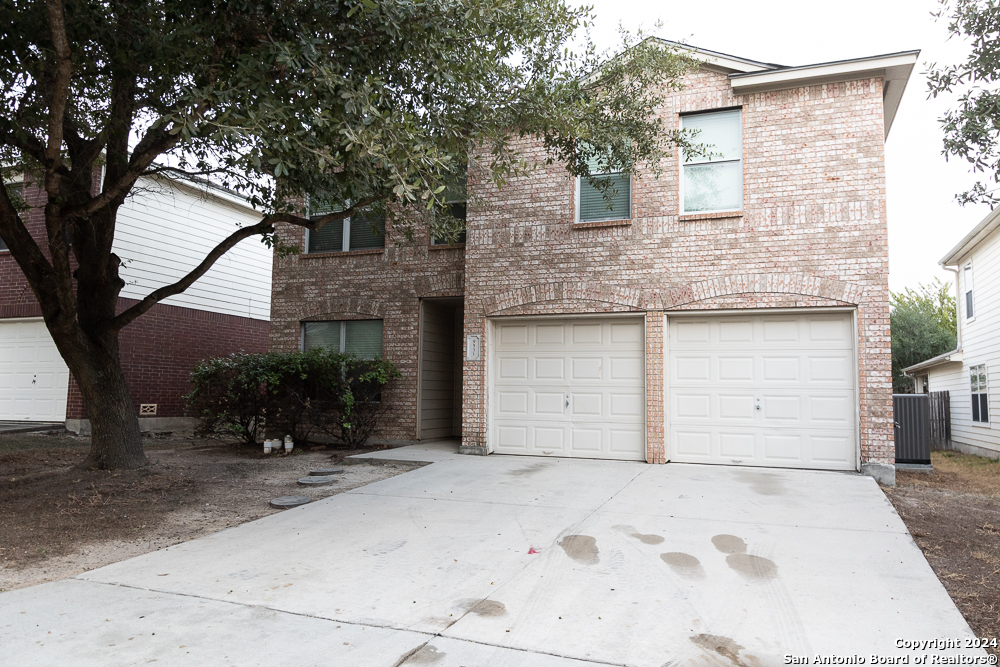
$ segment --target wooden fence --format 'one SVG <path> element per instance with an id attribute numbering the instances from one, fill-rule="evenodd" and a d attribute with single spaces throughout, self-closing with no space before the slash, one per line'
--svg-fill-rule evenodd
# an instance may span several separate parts
<path id="1" fill-rule="evenodd" d="M 932 449 L 945 449 L 950 447 L 951 435 L 950 404 L 950 396 L 948 391 L 929 392 L 930 432 L 930 445 Z"/>

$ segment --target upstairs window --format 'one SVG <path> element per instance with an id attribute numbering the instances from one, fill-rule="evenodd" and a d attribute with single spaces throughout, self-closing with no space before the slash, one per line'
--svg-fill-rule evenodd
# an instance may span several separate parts
<path id="1" fill-rule="evenodd" d="M 309 230 L 307 252 L 312 253 L 338 252 L 385 247 L 385 214 L 363 209 L 345 220 L 329 222 L 317 231 Z M 316 220 L 331 211 L 322 209 L 310 215 L 310 219 Z"/>
<path id="2" fill-rule="evenodd" d="M 342 353 L 355 355 L 360 358 L 370 358 L 381 357 L 383 353 L 383 320 L 349 320 L 347 321 L 323 321 L 303 323 L 302 336 L 302 347 L 303 351 L 319 348 L 326 348 Z"/>
<path id="3" fill-rule="evenodd" d="M 631 219 L 632 206 L 631 177 L 621 172 L 601 172 L 597 159 L 591 159 L 588 164 L 592 176 L 601 183 L 601 187 L 596 187 L 586 178 L 576 177 L 577 207 L 577 222 L 593 222 Z M 601 189 L 606 182 L 609 188 L 606 192 Z M 605 197 L 605 193 L 610 195 L 610 199 Z"/>
<path id="4" fill-rule="evenodd" d="M 743 208 L 742 120 L 740 110 L 725 111 L 682 116 L 682 127 L 686 130 L 699 131 L 692 141 L 707 146 L 710 156 L 693 157 L 684 161 L 682 179 L 682 213 L 688 214 L 739 211 Z"/>
<path id="5" fill-rule="evenodd" d="M 975 312 L 973 294 L 973 272 L 971 262 L 964 267 L 963 275 L 965 292 L 965 302 L 966 318 L 969 319 L 973 318 Z"/>
<path id="6" fill-rule="evenodd" d="M 452 218 L 462 222 L 463 229 L 454 240 L 452 244 L 465 244 L 467 235 L 464 226 L 467 221 L 467 175 L 463 172 L 447 184 L 444 192 L 445 212 Z M 431 245 L 449 245 L 449 240 L 431 235 Z"/>
<path id="7" fill-rule="evenodd" d="M 979 423 L 989 423 L 988 391 L 987 382 L 986 365 L 970 366 L 972 421 Z"/>

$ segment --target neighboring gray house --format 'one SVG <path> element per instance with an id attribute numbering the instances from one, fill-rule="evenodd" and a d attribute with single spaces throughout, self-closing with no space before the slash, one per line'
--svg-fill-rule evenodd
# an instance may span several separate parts
<path id="1" fill-rule="evenodd" d="M 1000 248 L 1000 209 L 995 209 L 938 263 L 955 274 L 958 330 L 958 349 L 904 369 L 906 374 L 914 377 L 917 392 L 949 391 L 950 395 L 952 444 L 963 452 L 1000 459 L 1000 404 L 993 389 L 1000 383 Z"/>

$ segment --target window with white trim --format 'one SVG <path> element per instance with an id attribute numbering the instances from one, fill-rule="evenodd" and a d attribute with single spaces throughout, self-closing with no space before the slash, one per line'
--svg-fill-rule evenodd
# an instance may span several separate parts
<path id="1" fill-rule="evenodd" d="M 467 176 L 463 173 L 447 184 L 444 194 L 445 212 L 448 216 L 465 224 L 467 220 Z M 431 245 L 450 245 L 449 239 L 435 237 L 431 234 Z M 465 244 L 467 236 L 464 228 L 454 240 L 452 244 Z"/>
<path id="2" fill-rule="evenodd" d="M 975 311 L 973 293 L 973 274 L 972 265 L 970 261 L 964 268 L 963 274 L 965 301 L 966 320 L 974 317 Z"/>
<path id="3" fill-rule="evenodd" d="M 339 221 L 331 221 L 318 230 L 308 230 L 307 253 L 341 252 L 362 249 L 385 248 L 385 212 L 376 212 L 369 210 L 356 211 L 352 216 Z M 310 214 L 310 219 L 316 220 L 331 211 L 322 209 Z"/>
<path id="4" fill-rule="evenodd" d="M 327 348 L 342 353 L 355 355 L 360 358 L 370 358 L 381 357 L 383 353 L 383 320 L 371 320 L 323 321 L 304 322 L 302 326 L 302 347 L 303 351 L 319 348 Z"/>
<path id="5" fill-rule="evenodd" d="M 740 211 L 743 207 L 743 157 L 741 109 L 686 115 L 681 118 L 683 130 L 698 131 L 692 141 L 708 146 L 709 155 L 693 157 L 684 160 L 682 179 L 682 213 L 689 214 L 716 212 Z"/>
<path id="6" fill-rule="evenodd" d="M 986 365 L 970 366 L 971 403 L 972 411 L 972 421 L 979 423 L 989 423 L 988 391 Z"/>
<path id="7" fill-rule="evenodd" d="M 576 200 L 577 222 L 594 222 L 632 219 L 632 184 L 630 176 L 622 172 L 602 172 L 598 161 L 595 157 L 588 162 L 591 174 L 600 185 L 596 186 L 586 178 L 576 176 Z"/>

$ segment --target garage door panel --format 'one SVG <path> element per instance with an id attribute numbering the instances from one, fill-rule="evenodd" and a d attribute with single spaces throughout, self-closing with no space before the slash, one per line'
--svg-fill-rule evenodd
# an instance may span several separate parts
<path id="1" fill-rule="evenodd" d="M 63 421 L 65 416 L 69 377 L 69 372 L 41 319 L 35 320 L 0 320 L 0 420 Z"/>
<path id="2" fill-rule="evenodd" d="M 574 428 L 570 429 L 572 451 L 575 453 L 591 455 L 599 455 L 601 452 L 601 446 L 603 439 L 603 434 L 601 429 L 597 428 L 592 429 Z"/>
<path id="3" fill-rule="evenodd" d="M 599 393 L 586 393 L 572 392 L 570 395 L 571 406 L 570 404 L 571 414 L 575 417 L 603 417 L 603 395 Z"/>
<path id="4" fill-rule="evenodd" d="M 612 345 L 622 345 L 631 348 L 636 344 L 641 344 L 644 338 L 644 326 L 640 323 L 612 323 L 610 326 Z"/>
<path id="5" fill-rule="evenodd" d="M 687 321 L 679 316 L 668 321 L 668 436 L 671 461 L 851 470 L 856 467 L 856 389 L 852 320 L 849 314 L 819 314 L 813 315 L 714 317 Z"/>
<path id="6" fill-rule="evenodd" d="M 644 326 L 641 319 L 603 319 L 586 321 L 543 319 L 514 327 L 509 324 L 497 324 L 493 352 L 496 375 L 493 381 L 491 426 L 497 453 L 571 456 L 639 460 L 645 459 L 645 401 Z"/>
<path id="7" fill-rule="evenodd" d="M 722 421 L 731 421 L 736 420 L 741 421 L 752 422 L 755 416 L 755 400 L 753 394 L 721 394 L 717 396 L 718 414 L 718 418 Z"/>

